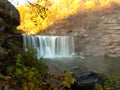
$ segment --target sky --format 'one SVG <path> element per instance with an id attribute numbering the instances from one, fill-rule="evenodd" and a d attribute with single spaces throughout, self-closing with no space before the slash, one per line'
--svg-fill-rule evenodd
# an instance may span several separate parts
<path id="1" fill-rule="evenodd" d="M 32 2 L 36 0 L 7 0 L 16 6 L 24 5 L 24 4 L 28 2 L 26 1 Z"/>

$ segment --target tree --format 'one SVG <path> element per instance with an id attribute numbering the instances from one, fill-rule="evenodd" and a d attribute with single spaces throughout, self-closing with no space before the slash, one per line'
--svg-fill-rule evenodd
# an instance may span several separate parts
<path id="1" fill-rule="evenodd" d="M 46 11 L 47 13 L 47 8 L 41 4 L 44 2 L 40 0 L 38 0 L 34 3 L 27 2 L 29 3 L 24 6 L 19 6 L 18 9 L 20 13 L 21 21 L 21 25 L 17 28 L 23 30 L 24 30 L 25 33 L 28 33 L 33 34 L 38 32 L 43 29 L 42 24 L 44 24 L 45 19 L 47 16 Z"/>

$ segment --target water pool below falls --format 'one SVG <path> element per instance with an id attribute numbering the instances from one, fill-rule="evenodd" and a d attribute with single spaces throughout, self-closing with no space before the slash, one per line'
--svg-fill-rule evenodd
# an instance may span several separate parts
<path id="1" fill-rule="evenodd" d="M 56 73 L 57 71 L 57 73 L 61 71 L 66 70 L 74 72 L 87 71 L 95 71 L 99 73 L 115 74 L 119 74 L 120 75 L 119 69 L 120 67 L 120 57 L 116 58 L 118 57 L 115 58 L 103 56 L 84 56 L 84 58 L 83 58 L 79 55 L 80 56 L 75 55 L 75 47 L 74 43 L 75 41 L 75 37 L 69 36 L 51 36 L 31 35 L 25 35 L 24 33 L 23 37 L 23 41 L 25 48 L 26 51 L 28 46 L 36 49 L 37 51 L 37 58 L 44 57 L 49 68 L 51 72 Z"/>

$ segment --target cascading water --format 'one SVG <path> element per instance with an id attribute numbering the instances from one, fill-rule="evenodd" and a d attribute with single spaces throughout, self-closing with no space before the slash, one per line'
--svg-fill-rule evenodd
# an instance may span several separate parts
<path id="1" fill-rule="evenodd" d="M 72 57 L 74 54 L 74 37 L 70 36 L 45 36 L 35 35 L 37 36 L 29 35 L 25 35 L 24 33 L 23 37 L 23 41 L 25 48 L 25 50 L 27 50 L 26 46 L 34 48 L 37 50 L 37 57 L 40 58 L 40 57 L 49 58 L 64 57 Z"/>

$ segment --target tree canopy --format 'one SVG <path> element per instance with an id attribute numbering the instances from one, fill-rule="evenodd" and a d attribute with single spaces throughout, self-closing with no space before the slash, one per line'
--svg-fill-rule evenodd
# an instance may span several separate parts
<path id="1" fill-rule="evenodd" d="M 31 34 L 35 34 L 43 30 L 44 30 L 59 20 L 67 17 L 70 15 L 77 13 L 78 11 L 80 12 L 97 10 L 96 11 L 99 9 L 99 10 L 104 7 L 105 7 L 105 8 L 110 6 L 114 2 L 119 2 L 115 0 L 35 0 L 37 1 L 33 3 L 27 2 L 29 3 L 24 6 L 21 6 L 17 7 L 20 13 L 21 23 L 21 25 L 17 28 L 23 31 L 24 33 Z"/>

